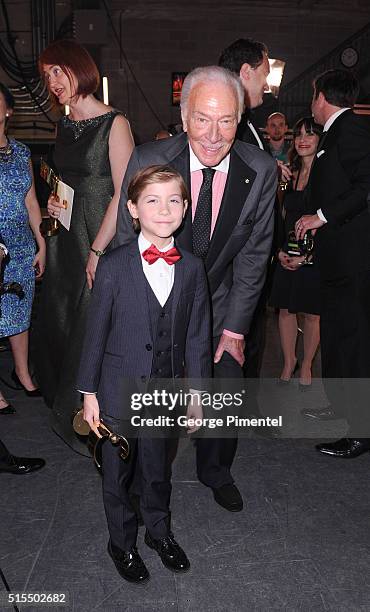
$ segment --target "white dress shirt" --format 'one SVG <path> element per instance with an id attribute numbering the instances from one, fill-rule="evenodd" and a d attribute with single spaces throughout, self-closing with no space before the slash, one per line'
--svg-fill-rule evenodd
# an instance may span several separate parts
<path id="1" fill-rule="evenodd" d="M 324 125 L 323 132 L 327 132 L 333 124 L 338 117 L 346 111 L 351 109 L 348 107 L 344 107 L 346 108 L 342 108 L 331 115 Z M 324 215 L 321 208 L 317 210 L 317 214 L 321 221 L 322 221 L 327 224 L 327 220 Z"/>
<path id="2" fill-rule="evenodd" d="M 175 265 L 168 264 L 165 260 L 160 258 L 155 263 L 150 264 L 141 256 L 143 271 L 150 286 L 155 295 L 162 307 L 164 306 L 171 292 L 174 283 Z M 141 254 L 152 245 L 140 232 L 138 240 L 139 249 Z M 162 249 L 157 249 L 162 252 L 165 252 L 174 247 L 174 240 L 172 237 L 170 244 Z"/>
<path id="3" fill-rule="evenodd" d="M 346 111 L 351 109 L 348 107 L 344 107 L 346 108 L 342 108 L 338 111 L 332 114 L 326 122 L 323 129 L 324 132 L 327 132 L 337 118 Z"/>

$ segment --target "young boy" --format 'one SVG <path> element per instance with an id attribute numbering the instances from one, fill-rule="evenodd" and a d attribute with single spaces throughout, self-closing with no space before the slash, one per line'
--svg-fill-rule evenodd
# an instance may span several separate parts
<path id="1" fill-rule="evenodd" d="M 78 388 L 84 392 L 84 417 L 96 434 L 100 417 L 116 431 L 112 419 L 122 420 L 124 409 L 120 382 L 138 380 L 151 387 L 156 379 L 173 379 L 186 377 L 198 379 L 211 377 L 211 334 L 207 283 L 201 260 L 184 251 L 180 253 L 174 246 L 173 234 L 181 226 L 187 207 L 188 199 L 186 187 L 180 174 L 168 166 L 152 166 L 137 172 L 129 186 L 127 203 L 135 228 L 141 230 L 138 239 L 107 254 L 99 261 L 92 298 L 78 379 Z M 170 530 L 169 502 L 171 490 L 168 438 L 163 437 L 149 438 L 141 435 L 139 430 L 137 438 L 130 440 L 130 453 L 126 462 L 120 458 L 116 449 L 109 442 L 103 443 L 103 498 L 110 536 L 108 551 L 122 577 L 132 582 L 141 583 L 149 578 L 149 573 L 136 549 L 137 517 L 130 503 L 128 491 L 135 470 L 135 482 L 140 474 L 140 508 L 146 528 L 145 543 L 158 553 L 164 565 L 172 571 L 181 572 L 190 569 L 189 561 Z M 199 416 L 199 408 L 189 405 L 187 413 L 188 418 Z"/>

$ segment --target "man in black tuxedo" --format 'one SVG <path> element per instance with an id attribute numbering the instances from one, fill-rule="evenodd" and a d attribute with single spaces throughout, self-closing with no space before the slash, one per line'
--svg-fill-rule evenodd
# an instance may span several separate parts
<path id="1" fill-rule="evenodd" d="M 314 214 L 306 215 L 297 221 L 296 230 L 298 238 L 302 238 L 308 229 L 315 230 L 315 255 L 318 260 L 321 279 L 321 338 L 322 372 L 328 397 L 331 403 L 330 412 L 332 416 L 346 417 L 349 425 L 348 437 L 333 443 L 319 444 L 316 448 L 322 453 L 340 457 L 355 457 L 370 449 L 370 439 L 361 436 L 369 436 L 368 409 L 368 396 L 365 389 L 360 389 L 363 382 L 359 380 L 355 384 L 348 379 L 366 379 L 370 377 L 370 219 L 368 199 L 370 188 L 370 121 L 368 117 L 357 115 L 352 111 L 359 89 L 357 80 L 350 71 L 336 69 L 325 72 L 315 79 L 312 111 L 315 121 L 325 127 L 311 172 L 308 187 L 308 211 Z M 322 413 L 316 416 L 326 418 L 331 415 Z"/>
<path id="2" fill-rule="evenodd" d="M 128 181 L 138 169 L 151 164 L 168 163 L 181 173 L 191 192 L 192 204 L 176 237 L 177 245 L 197 254 L 204 259 L 212 301 L 214 362 L 214 376 L 220 378 L 243 378 L 244 348 L 253 314 L 264 283 L 273 232 L 273 209 L 276 187 L 276 163 L 256 147 L 234 140 L 244 104 L 244 92 L 239 79 L 222 67 L 195 68 L 185 79 L 182 91 L 181 106 L 184 133 L 169 139 L 145 144 L 134 148 L 123 183 L 117 221 L 116 245 L 126 244 L 134 238 L 126 206 Z M 212 488 L 216 502 L 231 511 L 240 511 L 244 504 L 230 472 L 237 445 L 237 437 L 225 439 L 197 439 L 197 470 L 200 481 Z"/>
<path id="3" fill-rule="evenodd" d="M 247 38 L 248 39 L 238 39 L 222 51 L 218 64 L 239 76 L 245 92 L 245 106 L 237 131 L 237 138 L 243 141 L 257 146 L 263 150 L 268 150 L 262 134 L 258 127 L 254 125 L 251 119 L 251 111 L 259 106 L 263 103 L 263 93 L 268 90 L 267 77 L 270 71 L 268 57 L 268 49 L 264 43 Z"/>

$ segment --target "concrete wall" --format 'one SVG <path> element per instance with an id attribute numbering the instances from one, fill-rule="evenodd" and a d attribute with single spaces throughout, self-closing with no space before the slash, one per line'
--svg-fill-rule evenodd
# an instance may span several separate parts
<path id="1" fill-rule="evenodd" d="M 180 111 L 171 105 L 170 79 L 172 71 L 190 71 L 194 66 L 216 63 L 221 50 L 237 38 L 247 36 L 262 40 L 269 46 L 271 56 L 283 59 L 287 62 L 284 81 L 288 82 L 310 65 L 365 25 L 369 20 L 369 0 L 347 0 L 346 4 L 332 0 L 269 1 L 223 0 L 188 0 L 167 1 L 155 0 L 114 0 L 107 2 L 116 29 L 119 34 L 121 23 L 121 40 L 124 51 L 139 82 L 160 120 L 164 124 L 180 122 Z M 148 108 L 120 54 L 117 43 L 110 28 L 107 43 L 101 50 L 101 73 L 109 77 L 111 102 L 126 112 L 139 141 L 150 139 L 160 127 L 160 122 Z M 29 3 L 25 0 L 8 0 L 7 5 L 12 8 L 11 28 L 27 29 Z M 59 17 L 67 13 L 71 3 L 67 0 L 56 2 Z M 20 20 L 14 16 L 21 10 L 23 16 Z M 25 47 L 29 39 L 24 32 Z"/>

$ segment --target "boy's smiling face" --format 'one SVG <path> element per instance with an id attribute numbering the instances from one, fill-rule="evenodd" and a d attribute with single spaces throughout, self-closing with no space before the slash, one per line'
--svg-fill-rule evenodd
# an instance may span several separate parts
<path id="1" fill-rule="evenodd" d="M 141 193 L 136 203 L 129 200 L 127 204 L 132 217 L 139 220 L 143 236 L 150 242 L 159 248 L 163 248 L 169 244 L 173 234 L 181 224 L 185 214 L 187 206 L 187 201 L 183 199 L 180 186 L 178 181 L 174 179 L 169 181 L 161 183 L 153 183 L 146 186 Z"/>

